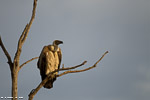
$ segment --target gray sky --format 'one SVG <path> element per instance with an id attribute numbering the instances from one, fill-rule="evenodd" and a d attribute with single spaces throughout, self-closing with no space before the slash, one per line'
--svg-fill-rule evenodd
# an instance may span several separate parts
<path id="1" fill-rule="evenodd" d="M 58 78 L 54 85 L 53 89 L 50 90 L 42 88 L 35 97 L 34 100 L 46 100 L 50 99 L 55 100 L 127 100 L 150 100 L 150 9 L 150 0 L 38 0 L 36 16 L 27 39 L 23 47 L 20 64 L 33 57 L 39 56 L 40 53 L 44 45 L 51 44 L 53 40 L 58 39 L 64 41 L 64 44 L 60 46 L 62 48 L 63 58 L 62 64 L 63 62 L 66 68 L 72 66 L 82 63 L 85 59 L 88 61 L 87 65 L 82 67 L 83 68 L 88 67 L 95 63 L 95 61 L 99 59 L 104 52 L 108 50 L 109 54 L 105 56 L 103 60 L 98 64 L 96 68 L 86 72 L 74 74 L 71 74 Z M 25 26 L 31 17 L 31 13 L 33 0 L 0 0 L 0 34 L 7 49 L 13 58 L 16 50 L 18 38 L 19 38 Z M 19 95 L 24 97 L 24 100 L 26 100 L 30 91 L 38 85 L 41 81 L 40 73 L 36 66 L 37 60 L 36 60 L 23 67 L 19 73 L 18 85 Z M 11 79 L 9 67 L 7 63 L 7 60 L 2 50 L 0 48 L 0 64 L 1 68 L 0 73 L 0 97 L 11 96 Z"/>

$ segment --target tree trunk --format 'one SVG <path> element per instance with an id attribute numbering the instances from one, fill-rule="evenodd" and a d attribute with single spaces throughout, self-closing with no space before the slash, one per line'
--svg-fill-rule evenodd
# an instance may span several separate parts
<path id="1" fill-rule="evenodd" d="M 18 96 L 18 86 L 17 88 L 18 84 L 17 86 L 18 76 L 18 69 L 14 68 L 13 69 L 11 73 L 12 81 L 12 100 L 17 100 Z"/>

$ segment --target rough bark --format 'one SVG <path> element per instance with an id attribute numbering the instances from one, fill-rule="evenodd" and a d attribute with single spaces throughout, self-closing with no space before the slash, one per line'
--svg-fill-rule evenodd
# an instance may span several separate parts
<path id="1" fill-rule="evenodd" d="M 12 73 L 11 71 L 12 84 L 12 98 L 13 96 L 12 100 L 17 100 L 18 98 L 18 83 L 17 85 L 18 81 L 17 83 L 18 79 L 18 70 L 13 69 Z"/>

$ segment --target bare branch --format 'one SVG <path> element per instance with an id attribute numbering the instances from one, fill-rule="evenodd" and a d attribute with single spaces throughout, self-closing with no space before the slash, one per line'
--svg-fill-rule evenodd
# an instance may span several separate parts
<path id="1" fill-rule="evenodd" d="M 48 75 L 37 87 L 37 88 L 32 90 L 29 95 L 29 99 L 27 100 L 33 100 L 33 99 L 35 95 L 40 89 L 41 88 L 43 87 L 48 80 L 51 74 L 55 73 L 55 72 L 67 70 L 75 69 L 82 66 L 88 62 L 86 61 L 84 61 L 84 62 L 78 65 L 77 66 L 64 68 L 64 64 L 62 68 L 54 71 L 48 74 Z M 91 69 L 95 67 L 96 67 L 96 66 L 103 58 L 108 52 L 109 51 L 105 52 L 99 60 L 92 66 L 88 68 L 81 70 L 67 71 L 64 72 L 56 76 L 59 77 L 69 73 L 74 73 L 86 71 Z"/>
<path id="2" fill-rule="evenodd" d="M 29 24 L 27 24 L 24 29 L 21 36 L 20 35 L 19 42 L 20 44 L 17 45 L 21 45 L 21 43 L 24 43 L 25 39 L 23 38 L 27 37 L 25 35 L 28 28 Z"/>
<path id="3" fill-rule="evenodd" d="M 34 0 L 33 7 L 32 14 L 31 18 L 29 22 L 24 29 L 24 31 L 23 31 L 21 36 L 20 37 L 18 42 L 17 51 L 14 58 L 14 61 L 17 67 L 19 64 L 19 60 L 22 49 L 22 47 L 28 35 L 30 28 L 35 17 L 35 15 L 37 4 L 37 0 Z"/>
<path id="4" fill-rule="evenodd" d="M 10 56 L 3 43 L 1 39 L 1 35 L 0 37 L 0 45 L 8 60 L 7 64 L 8 63 L 10 66 L 10 70 L 12 66 L 12 61 Z"/>
<path id="5" fill-rule="evenodd" d="M 21 65 L 20 64 L 20 69 L 26 64 L 34 60 L 39 58 L 40 57 L 35 57 L 27 61 Z"/>
<path id="6" fill-rule="evenodd" d="M 107 50 L 98 61 L 92 66 L 82 70 L 78 70 L 70 71 L 66 71 L 56 76 L 59 77 L 69 73 L 74 73 L 83 72 L 91 69 L 96 67 L 96 66 L 103 58 L 108 52 Z"/>
<path id="7" fill-rule="evenodd" d="M 62 67 L 62 68 L 58 70 L 55 70 L 53 73 L 60 71 L 68 70 L 77 68 L 86 64 L 87 62 L 88 61 L 84 61 L 84 62 L 80 64 L 73 67 L 69 67 L 65 68 L 63 64 Z"/>

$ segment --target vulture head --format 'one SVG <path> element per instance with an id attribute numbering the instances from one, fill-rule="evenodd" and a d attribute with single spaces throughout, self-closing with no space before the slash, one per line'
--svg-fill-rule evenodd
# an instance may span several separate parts
<path id="1" fill-rule="evenodd" d="M 57 46 L 60 44 L 63 44 L 63 41 L 58 40 L 54 40 L 53 43 L 54 46 L 58 45 Z"/>

